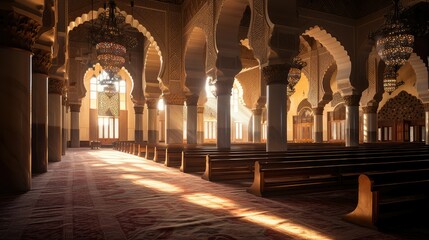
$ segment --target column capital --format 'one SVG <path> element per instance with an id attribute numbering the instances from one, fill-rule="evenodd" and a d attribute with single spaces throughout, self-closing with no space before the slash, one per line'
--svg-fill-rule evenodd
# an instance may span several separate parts
<path id="1" fill-rule="evenodd" d="M 324 107 L 314 107 L 316 108 L 312 108 L 314 115 L 323 115 L 324 109 Z"/>
<path id="2" fill-rule="evenodd" d="M 263 78 L 265 81 L 267 85 L 274 84 L 287 84 L 287 80 L 290 67 L 291 66 L 289 66 L 285 64 L 272 64 L 274 65 L 269 65 L 262 68 L 262 72 Z"/>
<path id="3" fill-rule="evenodd" d="M 32 68 L 33 73 L 39 73 L 43 74 L 48 75 L 49 69 L 52 64 L 52 52 L 41 49 L 36 48 L 34 49 L 33 49 Z"/>
<path id="4" fill-rule="evenodd" d="M 262 115 L 263 109 L 261 108 L 254 108 L 256 109 L 252 109 L 253 116 L 254 115 Z"/>
<path id="5" fill-rule="evenodd" d="M 169 95 L 164 95 L 163 98 L 165 102 L 166 105 L 184 105 L 185 97 L 185 96 L 177 94 L 167 94 Z"/>
<path id="6" fill-rule="evenodd" d="M 62 79 L 51 77 L 49 77 L 48 82 L 48 93 L 57 94 L 62 95 L 64 86 L 64 81 Z"/>
<path id="7" fill-rule="evenodd" d="M 363 112 L 367 114 L 373 113 L 377 113 L 378 108 L 378 104 L 377 106 L 370 106 L 362 107 Z"/>
<path id="8" fill-rule="evenodd" d="M 135 105 L 134 108 L 135 114 L 143 114 L 144 107 L 139 105 Z"/>
<path id="9" fill-rule="evenodd" d="M 157 104 L 159 99 L 146 99 L 146 104 L 148 109 L 157 109 Z"/>
<path id="10" fill-rule="evenodd" d="M 204 113 L 204 106 L 198 106 L 197 109 L 197 113 Z"/>
<path id="11" fill-rule="evenodd" d="M 80 112 L 81 104 L 71 103 L 69 105 L 71 113 L 72 112 Z"/>
<path id="12" fill-rule="evenodd" d="M 31 51 L 34 44 L 38 32 L 41 26 L 38 22 L 28 17 L 14 11 L 9 10 L 0 10 L 0 45 L 5 46 L 17 48 L 26 50 Z"/>
<path id="13" fill-rule="evenodd" d="M 359 102 L 361 97 L 361 95 L 349 95 L 347 96 L 343 96 L 343 99 L 347 107 L 348 106 L 359 106 Z"/>
<path id="14" fill-rule="evenodd" d="M 216 87 L 216 94 L 217 96 L 224 95 L 231 95 L 231 91 L 233 86 L 233 77 L 231 81 L 230 78 L 228 78 L 225 80 L 218 78 L 215 85 Z"/>
<path id="15" fill-rule="evenodd" d="M 197 95 L 189 95 L 191 96 L 187 96 L 186 99 L 186 105 L 189 106 L 197 106 L 199 98 L 199 96 Z"/>

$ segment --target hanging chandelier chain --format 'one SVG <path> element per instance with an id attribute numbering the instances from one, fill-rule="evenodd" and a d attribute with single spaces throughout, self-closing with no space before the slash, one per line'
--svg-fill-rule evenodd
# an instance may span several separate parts
<path id="1" fill-rule="evenodd" d="M 109 0 L 104 2 L 104 11 L 98 14 L 97 19 L 92 18 L 91 26 L 89 33 L 89 40 L 92 46 L 95 46 L 97 55 L 97 60 L 103 68 L 109 75 L 111 79 L 118 73 L 125 63 L 125 58 L 127 51 L 136 47 L 138 43 L 137 38 L 129 34 L 125 31 L 126 23 L 126 18 L 119 10 L 114 0 Z M 134 1 L 131 1 L 131 6 L 134 7 Z M 92 1 L 92 8 L 93 8 L 93 0 Z M 92 12 L 94 15 L 94 8 Z"/>

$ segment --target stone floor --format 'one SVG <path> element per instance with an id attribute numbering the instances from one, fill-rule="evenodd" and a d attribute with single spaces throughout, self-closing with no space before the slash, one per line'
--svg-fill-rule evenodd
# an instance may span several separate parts
<path id="1" fill-rule="evenodd" d="M 305 194 L 272 198 L 262 198 L 246 193 L 244 188 L 239 184 L 207 182 L 195 174 L 184 174 L 177 170 L 127 154 L 111 150 L 69 149 L 61 162 L 49 164 L 49 172 L 33 177 L 33 190 L 21 195 L 0 195 L 0 239 L 203 239 L 218 240 L 241 239 L 428 239 L 427 222 L 417 227 L 401 227 L 382 232 L 353 225 L 341 220 L 342 216 L 353 209 L 356 201 L 356 192 L 352 190 Z"/>

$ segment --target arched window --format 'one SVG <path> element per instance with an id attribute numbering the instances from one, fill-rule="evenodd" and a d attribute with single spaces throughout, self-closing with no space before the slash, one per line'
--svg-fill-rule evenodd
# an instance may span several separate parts
<path id="1" fill-rule="evenodd" d="M 109 76 L 105 71 L 101 71 L 97 76 L 93 76 L 90 80 L 90 109 L 97 109 L 98 121 L 98 138 L 104 143 L 108 144 L 119 138 L 119 120 L 120 110 L 126 110 L 126 81 L 117 76 L 115 80 L 110 82 L 110 85 L 102 81 L 109 80 Z"/>
<path id="2" fill-rule="evenodd" d="M 336 142 L 338 141 L 343 142 L 345 139 L 345 104 L 341 104 L 336 107 L 335 108 L 333 112 L 329 112 L 328 115 L 328 137 L 330 141 Z"/>

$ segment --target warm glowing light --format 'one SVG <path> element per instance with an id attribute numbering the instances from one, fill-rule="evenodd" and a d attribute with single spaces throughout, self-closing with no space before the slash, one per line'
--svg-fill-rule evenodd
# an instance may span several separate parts
<path id="1" fill-rule="evenodd" d="M 133 166 L 146 170 L 150 171 L 159 172 L 169 172 L 169 174 L 175 174 L 177 173 L 170 171 L 172 170 L 165 167 L 163 167 L 153 166 L 148 164 L 136 163 L 138 164 L 133 164 Z"/>
<path id="2" fill-rule="evenodd" d="M 221 209 L 239 207 L 231 201 L 227 199 L 214 196 L 214 195 L 203 193 L 195 193 L 197 194 L 192 194 L 184 196 L 185 199 L 190 202 L 210 208 L 215 209 Z"/>
<path id="3" fill-rule="evenodd" d="M 137 175 L 131 174 L 123 174 L 122 173 L 121 178 L 126 179 L 132 180 L 139 179 L 142 177 Z"/>
<path id="4" fill-rule="evenodd" d="M 288 219 L 278 217 L 263 211 L 252 211 L 247 208 L 241 208 L 236 204 L 230 200 L 205 193 L 197 193 L 183 196 L 186 201 L 209 208 L 227 210 L 231 215 L 262 226 L 267 227 L 287 235 L 292 236 L 298 239 L 331 239 L 314 230 L 311 229 L 300 224 L 295 223 Z"/>
<path id="5" fill-rule="evenodd" d="M 136 184 L 142 185 L 146 187 L 150 188 L 164 192 L 171 193 L 179 193 L 183 192 L 183 189 L 171 184 L 160 181 L 147 179 L 141 179 L 133 181 Z"/>
<path id="6" fill-rule="evenodd" d="M 157 107 L 159 111 L 163 111 L 165 107 L 164 101 L 161 97 L 161 100 L 160 98 L 157 104 Z"/>

